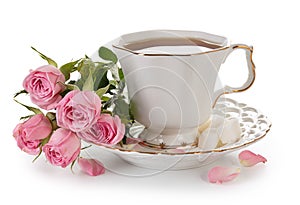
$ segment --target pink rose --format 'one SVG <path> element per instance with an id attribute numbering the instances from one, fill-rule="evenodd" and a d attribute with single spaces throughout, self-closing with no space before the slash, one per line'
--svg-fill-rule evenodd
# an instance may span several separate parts
<path id="1" fill-rule="evenodd" d="M 102 163 L 97 160 L 93 159 L 78 158 L 78 163 L 83 172 L 91 176 L 97 176 L 105 173 L 105 169 Z"/>
<path id="2" fill-rule="evenodd" d="M 52 127 L 50 122 L 47 117 L 46 117 L 42 114 L 37 114 L 26 121 L 17 125 L 13 131 L 13 135 L 17 142 L 18 147 L 23 151 L 29 154 L 34 155 L 38 154 L 40 152 L 40 148 L 39 147 L 42 139 L 44 139 L 48 137 L 52 131 Z"/>
<path id="3" fill-rule="evenodd" d="M 43 150 L 47 159 L 51 164 L 63 167 L 63 168 L 67 166 L 75 160 L 78 156 L 80 152 L 81 147 L 81 143 L 79 138 L 76 135 L 76 134 L 69 130 L 63 128 L 59 128 L 53 133 L 49 141 L 46 145 L 44 145 L 42 150 Z"/>
<path id="4" fill-rule="evenodd" d="M 62 98 L 59 94 L 64 90 L 64 86 L 58 82 L 65 83 L 65 78 L 63 74 L 58 69 L 51 65 L 47 65 L 37 68 L 36 70 L 30 71 L 30 74 L 24 79 L 23 84 L 24 89 L 30 94 L 31 101 L 35 104 L 44 109 L 49 110 L 53 109 L 56 105 Z"/>
<path id="5" fill-rule="evenodd" d="M 101 101 L 98 95 L 97 95 L 92 91 L 85 91 L 73 90 L 66 95 L 58 104 L 56 108 L 57 110 L 56 117 L 58 126 L 72 130 L 74 132 L 79 132 L 89 128 L 97 121 L 97 117 L 100 113 L 101 109 Z"/>
<path id="6" fill-rule="evenodd" d="M 111 115 L 107 114 L 101 114 L 96 123 L 89 129 L 86 130 L 82 132 L 77 133 L 80 138 L 87 141 L 92 142 L 96 144 L 108 144 L 112 145 L 116 144 L 121 141 L 125 133 L 125 128 L 124 124 L 122 124 L 120 119 L 117 115 L 113 117 Z"/>

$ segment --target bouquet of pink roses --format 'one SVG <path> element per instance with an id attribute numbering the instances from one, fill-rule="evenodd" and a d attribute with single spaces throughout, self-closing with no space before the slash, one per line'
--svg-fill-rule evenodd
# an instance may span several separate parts
<path id="1" fill-rule="evenodd" d="M 73 166 L 77 159 L 80 166 L 86 169 L 96 169 L 99 162 L 80 158 L 81 144 L 81 140 L 93 143 L 99 145 L 114 145 L 123 141 L 126 137 L 125 133 L 134 121 L 130 112 L 129 105 L 123 93 L 125 85 L 124 76 L 121 69 L 117 64 L 118 59 L 112 51 L 105 47 L 99 48 L 99 55 L 103 60 L 103 62 L 95 62 L 86 56 L 78 60 L 66 63 L 59 68 L 55 61 L 33 48 L 40 56 L 48 62 L 48 65 L 44 65 L 30 72 L 25 78 L 23 82 L 23 90 L 15 94 L 14 98 L 16 102 L 28 109 L 32 114 L 20 118 L 23 121 L 17 125 L 13 131 L 13 135 L 17 142 L 18 147 L 23 151 L 32 155 L 36 155 L 35 161 L 43 152 L 51 164 L 63 167 L 63 168 L 69 165 Z M 30 97 L 33 106 L 26 105 L 16 100 L 16 97 L 24 93 Z M 71 79 L 71 75 L 76 75 L 81 77 L 75 79 Z M 99 173 L 103 171 L 98 169 Z"/>

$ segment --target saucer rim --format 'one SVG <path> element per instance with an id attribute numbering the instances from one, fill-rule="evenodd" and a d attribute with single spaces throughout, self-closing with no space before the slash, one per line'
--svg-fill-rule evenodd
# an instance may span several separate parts
<path id="1" fill-rule="evenodd" d="M 264 115 L 267 120 L 267 125 L 268 125 L 267 129 L 263 131 L 264 133 L 254 138 L 249 141 L 245 142 L 242 144 L 234 146 L 224 147 L 217 148 L 208 150 L 203 150 L 187 152 L 180 153 L 164 152 L 162 152 L 140 151 L 131 149 L 127 149 L 120 147 L 113 147 L 116 145 L 110 146 L 112 145 L 107 145 L 101 144 L 101 145 L 90 143 L 90 144 L 104 148 L 110 151 L 112 151 L 126 154 L 130 154 L 135 153 L 149 155 L 163 155 L 174 156 L 194 155 L 198 155 L 212 153 L 222 153 L 224 152 L 237 150 L 252 144 L 260 140 L 266 136 L 270 130 L 272 126 L 272 122 L 268 119 L 268 117 Z M 236 100 L 229 98 L 226 97 L 226 100 L 237 103 L 241 103 Z M 255 108 L 258 112 L 259 114 L 263 113 L 261 111 Z M 245 104 L 248 106 L 246 103 Z"/>
<path id="2" fill-rule="evenodd" d="M 171 156 L 176 155 L 176 156 L 181 155 L 179 156 L 190 155 L 197 155 L 213 153 L 220 153 L 224 152 L 237 150 L 250 145 L 260 140 L 266 136 L 270 130 L 272 124 L 270 124 L 268 129 L 266 130 L 264 134 L 250 141 L 237 146 L 235 146 L 219 149 L 220 148 L 215 149 L 199 151 L 189 152 L 180 153 L 162 152 L 156 152 L 132 150 L 125 149 L 113 147 L 102 145 L 96 145 L 112 151 L 115 151 L 126 154 L 135 153 L 149 155 L 167 155 Z"/>

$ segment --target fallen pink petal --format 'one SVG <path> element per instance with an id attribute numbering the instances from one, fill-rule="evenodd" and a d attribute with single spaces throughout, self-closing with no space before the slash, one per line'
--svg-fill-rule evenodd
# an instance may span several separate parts
<path id="1" fill-rule="evenodd" d="M 248 150 L 246 150 L 242 151 L 239 155 L 239 159 L 241 164 L 246 167 L 250 167 L 262 162 L 263 163 L 267 162 L 267 159 L 264 157 L 258 154 L 256 154 Z"/>
<path id="2" fill-rule="evenodd" d="M 240 173 L 240 168 L 232 167 L 226 167 L 216 166 L 209 170 L 208 175 L 208 179 L 210 183 L 214 183 L 221 184 L 224 182 L 228 182 L 231 181 L 237 177 Z"/>
<path id="3" fill-rule="evenodd" d="M 101 175 L 105 173 L 105 169 L 103 164 L 100 162 L 94 159 L 90 159 L 80 158 L 78 159 L 78 163 L 82 171 L 91 176 L 96 176 Z"/>

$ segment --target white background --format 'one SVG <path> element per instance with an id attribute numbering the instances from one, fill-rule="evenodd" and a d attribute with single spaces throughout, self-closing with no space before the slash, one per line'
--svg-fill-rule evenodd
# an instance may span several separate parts
<path id="1" fill-rule="evenodd" d="M 291 203 L 298 200 L 299 170 L 299 117 L 297 96 L 299 92 L 299 53 L 300 42 L 299 23 L 300 15 L 297 1 L 253 1 L 189 1 L 164 1 L 160 0 L 142 1 L 90 1 L 55 1 L 11 0 L 0 3 L 0 40 L 1 64 L 0 87 L 1 119 L 0 203 L 37 204 L 60 204 L 67 203 L 102 204 L 106 203 L 133 204 L 247 204 L 280 202 Z M 23 111 L 12 99 L 12 94 L 21 89 L 22 81 L 29 69 L 33 69 L 44 63 L 29 47 L 34 46 L 56 60 L 59 64 L 93 53 L 103 44 L 123 34 L 147 29 L 175 29 L 198 30 L 226 36 L 236 43 L 246 43 L 254 46 L 254 59 L 257 69 L 257 78 L 252 88 L 242 94 L 234 94 L 234 98 L 260 109 L 273 121 L 272 131 L 262 140 L 248 148 L 265 156 L 269 162 L 247 169 L 243 169 L 239 179 L 223 185 L 208 184 L 204 176 L 209 168 L 223 162 L 217 162 L 204 168 L 173 172 L 168 172 L 148 177 L 126 177 L 107 171 L 105 175 L 97 177 L 89 177 L 79 172 L 72 174 L 70 170 L 51 166 L 41 158 L 35 164 L 31 163 L 32 158 L 18 149 L 12 135 L 12 131 Z M 230 162 L 234 161 L 238 153 L 234 153 L 223 160 Z"/>

